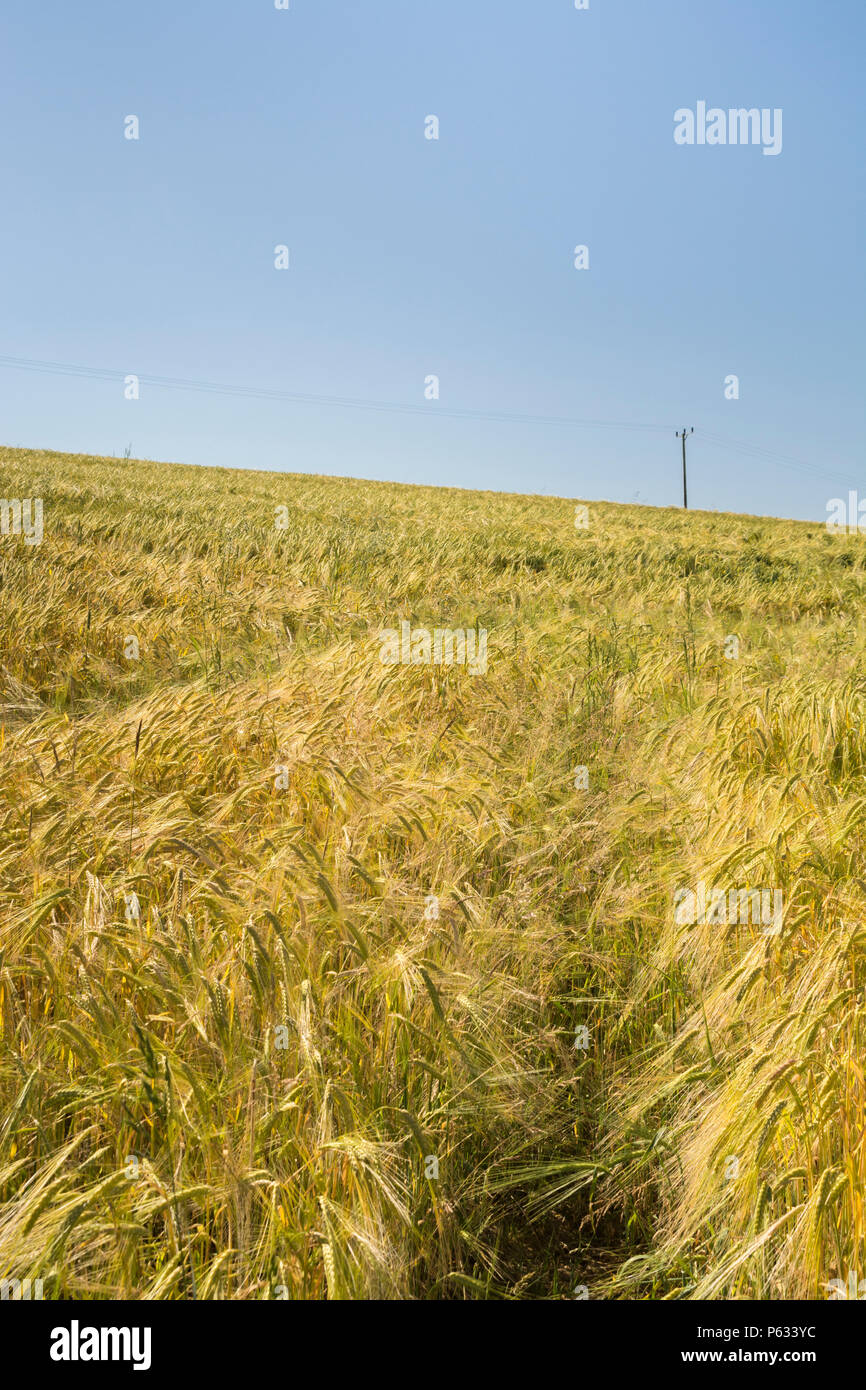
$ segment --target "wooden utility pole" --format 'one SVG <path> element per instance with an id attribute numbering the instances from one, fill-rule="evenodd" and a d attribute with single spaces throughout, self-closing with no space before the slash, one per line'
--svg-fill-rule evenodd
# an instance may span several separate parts
<path id="1" fill-rule="evenodd" d="M 683 488 L 683 503 L 684 509 L 688 509 L 687 490 L 686 451 L 686 442 L 687 434 L 694 434 L 694 427 L 688 430 L 684 427 L 681 433 L 677 432 L 675 437 L 682 439 Z"/>

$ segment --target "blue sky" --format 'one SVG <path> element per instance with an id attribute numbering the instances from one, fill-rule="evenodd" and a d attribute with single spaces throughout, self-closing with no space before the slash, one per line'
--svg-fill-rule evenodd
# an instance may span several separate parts
<path id="1" fill-rule="evenodd" d="M 864 384 L 863 64 L 866 4 L 853 0 L 591 0 L 588 12 L 565 0 L 293 0 L 287 13 L 268 0 L 7 1 L 2 12 L 0 287 L 0 356 L 108 370 L 110 380 L 0 366 L 3 443 L 181 461 L 672 505 L 682 500 L 677 428 L 692 425 L 689 502 L 698 507 L 823 520 L 828 499 L 866 482 Z M 676 146 L 673 112 L 703 100 L 716 107 L 782 108 L 784 148 L 776 158 L 753 146 Z M 157 387 L 147 377 L 178 378 L 303 395 L 406 405 L 406 413 Z M 653 430 L 587 428 L 548 422 L 551 417 L 655 426 Z M 140 400 L 124 400 L 123 377 L 142 376 Z M 440 400 L 424 400 L 425 377 L 440 377 Z M 290 247 L 290 270 L 274 269 L 276 245 Z M 574 269 L 575 245 L 589 246 L 590 269 Z M 140 140 L 124 139 L 124 117 L 139 117 Z M 439 141 L 424 139 L 426 116 L 439 117 Z M 724 399 L 729 374 L 740 377 L 740 399 Z M 793 468 L 775 454 L 841 477 Z"/>

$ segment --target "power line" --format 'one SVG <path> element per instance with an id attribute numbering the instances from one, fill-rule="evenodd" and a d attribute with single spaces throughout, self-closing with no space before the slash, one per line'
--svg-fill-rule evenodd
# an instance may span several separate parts
<path id="1" fill-rule="evenodd" d="M 640 422 L 600 420 L 521 413 L 441 408 L 438 404 L 425 406 L 338 396 L 328 396 L 265 388 L 144 374 L 136 374 L 139 383 L 159 389 L 185 390 L 243 398 L 279 401 L 294 404 L 410 415 L 509 424 L 549 425 L 562 427 L 667 434 L 668 426 Z M 713 447 L 771 462 L 786 469 L 850 483 L 861 481 L 848 474 L 826 469 L 746 441 L 734 440 L 699 429 L 695 438 Z M 124 381 L 125 374 L 116 370 L 0 355 L 0 366 L 46 374 L 61 375 L 117 383 Z M 684 506 L 687 506 L 687 489 L 684 469 Z"/>
<path id="2" fill-rule="evenodd" d="M 852 474 L 844 473 L 837 470 L 828 470 L 786 454 L 746 441 L 735 440 L 728 437 L 717 435 L 700 429 L 697 434 L 697 438 L 713 447 L 722 448 L 730 452 L 735 452 L 744 456 L 776 463 L 792 471 L 803 472 L 838 481 L 862 483 L 862 478 L 858 479 Z"/>
<path id="3" fill-rule="evenodd" d="M 292 403 L 410 414 L 458 419 L 496 422 L 556 425 L 569 427 L 667 433 L 667 426 L 627 421 L 611 421 L 492 411 L 443 409 L 436 405 L 425 406 L 336 396 L 326 396 L 272 389 L 149 375 L 138 373 L 137 380 L 142 384 L 157 388 L 189 390 L 231 396 L 281 401 Z M 0 366 L 49 374 L 74 376 L 94 380 L 122 382 L 125 374 L 113 370 L 5 356 L 0 356 Z"/>

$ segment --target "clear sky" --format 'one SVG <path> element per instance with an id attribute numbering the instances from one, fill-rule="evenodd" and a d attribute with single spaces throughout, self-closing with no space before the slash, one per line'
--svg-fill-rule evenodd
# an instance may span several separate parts
<path id="1" fill-rule="evenodd" d="M 672 505 L 682 500 L 678 428 L 693 425 L 689 499 L 692 506 L 823 520 L 828 499 L 866 482 L 864 234 L 865 0 L 595 0 L 582 12 L 569 0 L 293 0 L 287 12 L 264 0 L 3 0 L 0 100 L 0 356 L 105 370 L 105 379 L 0 365 L 0 443 L 137 457 Z M 755 146 L 676 145 L 674 111 L 707 107 L 782 109 L 783 147 L 776 157 Z M 186 390 L 149 384 L 156 377 L 412 407 L 404 412 Z M 655 430 L 589 428 L 550 422 L 550 417 L 656 426 Z M 141 376 L 140 400 L 124 399 L 125 375 Z M 290 269 L 275 269 L 275 246 L 289 246 Z M 440 399 L 425 400 L 425 378 L 440 377 Z M 589 270 L 575 269 L 575 246 L 589 246 Z M 724 398 L 727 376 L 739 376 L 739 400 Z M 126 116 L 138 116 L 140 139 L 125 139 Z M 778 453 L 841 478 L 784 465 Z M 425 139 L 427 116 L 439 118 L 439 140 Z M 716 439 L 757 446 L 754 455 Z"/>

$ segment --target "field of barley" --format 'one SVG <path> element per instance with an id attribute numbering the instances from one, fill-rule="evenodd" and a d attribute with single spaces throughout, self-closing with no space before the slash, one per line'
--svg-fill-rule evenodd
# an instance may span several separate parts
<path id="1" fill-rule="evenodd" d="M 866 1267 L 864 1012 L 866 965 L 865 543 L 795 521 L 589 503 L 589 528 L 576 528 L 574 501 L 0 449 L 0 495 L 44 500 L 43 541 L 0 537 L 0 1279 L 43 1279 L 46 1298 L 219 1299 L 818 1299 Z M 435 664 L 382 665 L 378 633 L 402 623 L 488 632 L 487 673 Z M 677 894 L 700 885 L 782 890 L 782 924 L 678 921 Z"/>

